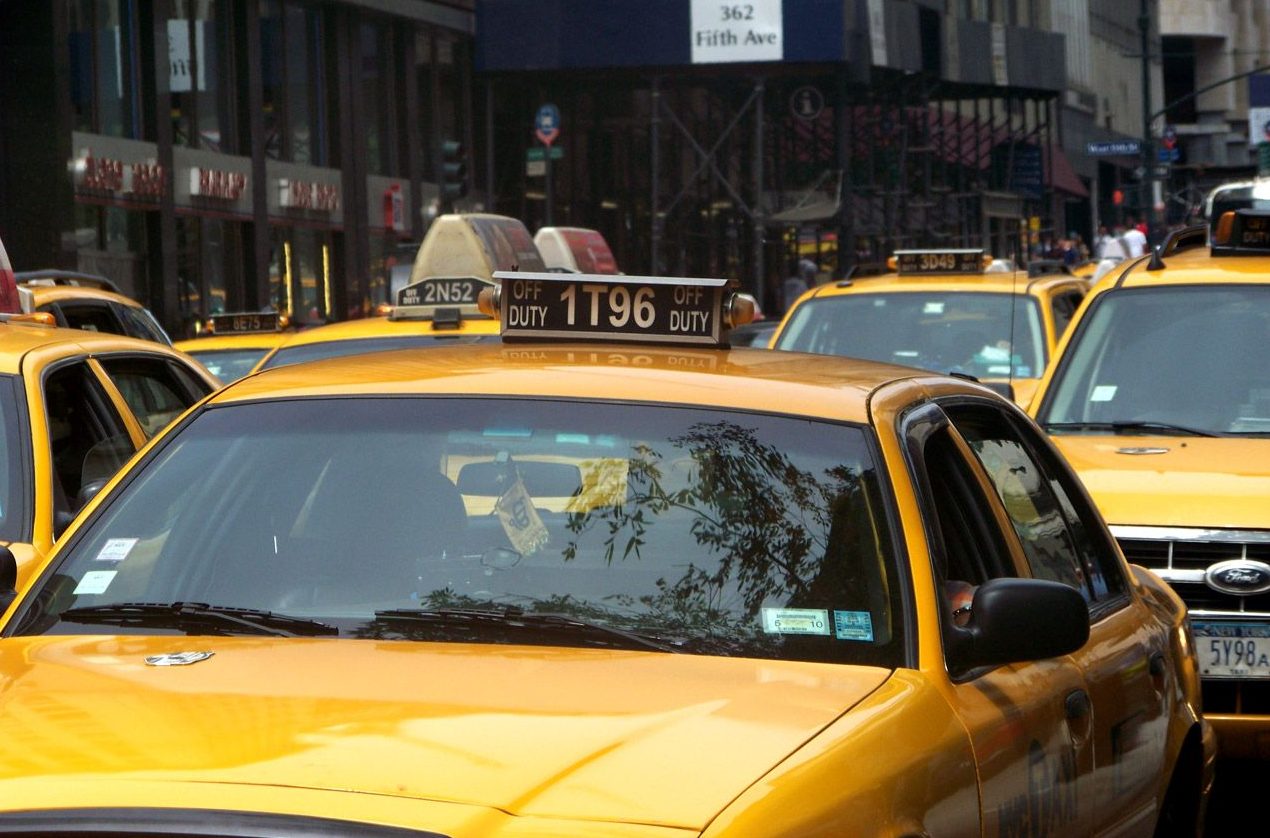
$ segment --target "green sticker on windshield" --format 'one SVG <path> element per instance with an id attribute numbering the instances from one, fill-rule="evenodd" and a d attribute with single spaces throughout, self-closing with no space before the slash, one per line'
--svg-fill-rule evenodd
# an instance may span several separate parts
<path id="1" fill-rule="evenodd" d="M 872 642 L 874 638 L 871 615 L 868 611 L 835 611 L 833 612 L 834 620 L 834 636 L 838 639 Z"/>

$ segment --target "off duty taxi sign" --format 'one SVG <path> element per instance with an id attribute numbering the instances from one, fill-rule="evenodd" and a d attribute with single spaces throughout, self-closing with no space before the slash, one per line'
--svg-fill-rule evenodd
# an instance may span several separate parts
<path id="1" fill-rule="evenodd" d="M 723 345 L 727 328 L 740 323 L 741 313 L 726 279 L 647 277 L 622 277 L 552 273 L 496 272 L 493 277 L 502 284 L 497 293 L 497 315 L 502 323 L 503 340 L 531 339 L 618 340 L 659 343 Z M 752 306 L 746 306 L 745 323 L 752 317 Z"/>

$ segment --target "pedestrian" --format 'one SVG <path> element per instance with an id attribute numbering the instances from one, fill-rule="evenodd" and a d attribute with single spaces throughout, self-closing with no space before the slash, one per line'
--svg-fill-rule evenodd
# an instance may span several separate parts
<path id="1" fill-rule="evenodd" d="M 1095 255 L 1099 261 L 1109 260 L 1117 263 L 1129 257 L 1128 247 L 1123 237 L 1124 229 L 1122 225 L 1116 224 L 1111 233 L 1102 240 Z"/>
<path id="2" fill-rule="evenodd" d="M 1126 246 L 1126 250 L 1129 258 L 1135 258 L 1141 256 L 1146 252 L 1147 242 L 1147 237 L 1133 217 L 1129 217 L 1128 225 L 1123 234 L 1122 239 Z"/>
<path id="3" fill-rule="evenodd" d="M 787 312 L 798 298 L 802 294 L 813 286 L 818 269 L 815 263 L 807 259 L 800 259 L 795 273 L 784 281 L 782 288 L 782 309 Z"/>

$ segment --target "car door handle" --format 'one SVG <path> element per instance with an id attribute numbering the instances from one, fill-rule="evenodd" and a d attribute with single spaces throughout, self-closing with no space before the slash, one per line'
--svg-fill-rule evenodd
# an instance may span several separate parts
<path id="1" fill-rule="evenodd" d="M 1091 707 L 1090 697 L 1084 689 L 1077 689 L 1069 693 L 1065 700 L 1065 706 L 1066 716 L 1069 721 L 1079 721 L 1088 717 Z"/>

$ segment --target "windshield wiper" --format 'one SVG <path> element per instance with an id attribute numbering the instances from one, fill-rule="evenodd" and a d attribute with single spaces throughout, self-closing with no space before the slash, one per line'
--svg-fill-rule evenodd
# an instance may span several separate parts
<path id="1" fill-rule="evenodd" d="M 339 633 L 338 628 L 310 619 L 280 614 L 264 610 L 181 601 L 170 603 L 129 602 L 70 608 L 60 613 L 59 619 L 70 622 L 111 624 L 177 628 L 181 630 L 219 628 L 221 633 L 247 633 L 289 637 L 296 636 L 333 636 Z"/>
<path id="2" fill-rule="evenodd" d="M 592 643 L 628 649 L 651 649 L 664 652 L 680 652 L 682 641 L 663 638 L 578 619 L 564 614 L 528 612 L 516 607 L 500 610 L 456 609 L 395 609 L 375 611 L 375 619 L 382 621 L 404 621 L 443 628 L 476 628 L 482 626 L 534 631 L 562 635 L 589 635 Z"/>
<path id="3" fill-rule="evenodd" d="M 1048 422 L 1043 425 L 1046 431 L 1061 430 L 1110 431 L 1114 433 L 1155 432 L 1172 433 L 1205 437 L 1219 437 L 1225 435 L 1218 432 L 1165 422 L 1142 420 L 1134 421 L 1088 422 Z"/>

